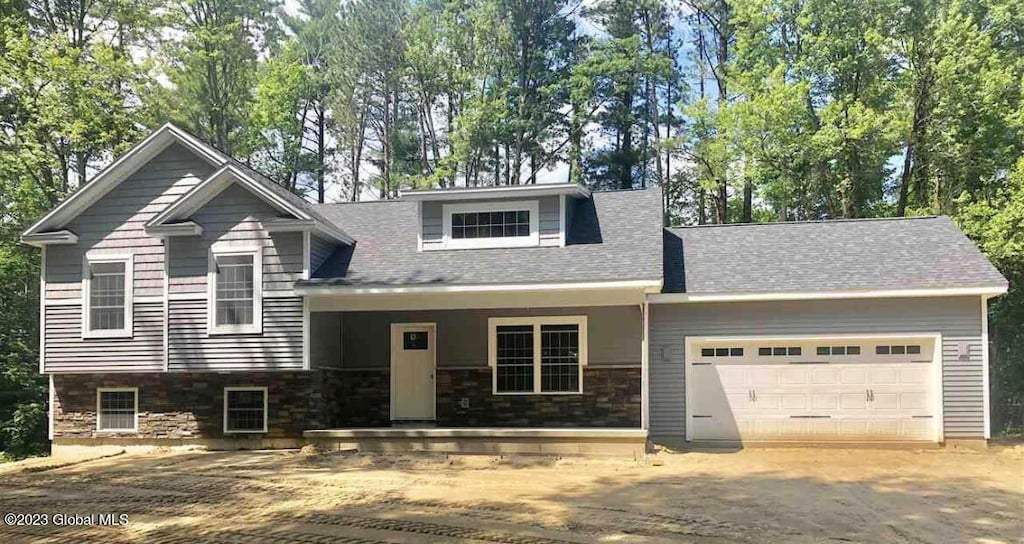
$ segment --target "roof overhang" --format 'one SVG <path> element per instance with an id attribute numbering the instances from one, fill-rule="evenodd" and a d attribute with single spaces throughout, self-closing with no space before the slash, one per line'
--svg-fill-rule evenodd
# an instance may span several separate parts
<path id="1" fill-rule="evenodd" d="M 22 235 L 22 241 L 27 244 L 35 245 L 32 241 L 34 236 L 61 227 L 99 200 L 122 181 L 140 168 L 173 143 L 177 143 L 186 148 L 211 165 L 218 166 L 229 160 L 229 157 L 180 128 L 169 123 L 162 126 L 130 149 L 25 231 Z"/>
<path id="2" fill-rule="evenodd" d="M 78 240 L 78 236 L 72 232 L 65 229 L 60 231 L 34 233 L 21 235 L 21 241 L 26 244 L 37 247 L 42 247 L 48 245 L 67 245 L 76 244 Z"/>
<path id="3" fill-rule="evenodd" d="M 638 305 L 643 303 L 646 295 L 661 290 L 661 280 L 623 280 L 625 281 L 584 282 L 410 286 L 363 286 L 321 285 L 301 281 L 296 283 L 295 294 L 308 297 L 311 311 L 408 310 L 433 309 L 474 309 L 528 307 L 562 307 L 608 305 Z"/>
<path id="4" fill-rule="evenodd" d="M 590 196 L 590 191 L 579 185 L 571 183 L 563 183 L 561 184 L 545 184 L 511 185 L 482 188 L 462 188 L 430 190 L 404 191 L 400 193 L 401 199 L 408 201 L 449 201 L 472 200 L 511 197 L 523 197 L 566 196 L 576 198 L 586 198 Z"/>
<path id="5" fill-rule="evenodd" d="M 648 295 L 649 303 L 690 303 L 775 301 L 882 298 L 925 297 L 976 296 L 997 296 L 1007 292 L 1007 286 L 1003 286 L 931 288 L 911 289 L 845 290 L 798 292 L 734 293 L 661 293 Z"/>
<path id="6" fill-rule="evenodd" d="M 223 166 L 153 218 L 146 225 L 147 232 L 181 222 L 193 214 L 233 183 L 238 183 L 262 200 L 279 210 L 295 217 L 264 221 L 263 226 L 282 227 L 278 232 L 288 232 L 311 231 L 347 244 L 353 244 L 354 240 L 338 228 L 333 225 L 318 221 L 301 207 L 269 189 L 235 164 L 230 163 Z"/>

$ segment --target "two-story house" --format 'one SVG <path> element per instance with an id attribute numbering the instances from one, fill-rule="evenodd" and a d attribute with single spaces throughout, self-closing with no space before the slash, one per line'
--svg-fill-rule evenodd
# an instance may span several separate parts
<path id="1" fill-rule="evenodd" d="M 664 229 L 659 190 L 592 192 L 571 183 L 410 191 L 391 201 L 313 205 L 177 127 L 165 124 L 23 233 L 23 241 L 42 248 L 40 372 L 49 376 L 51 430 L 55 450 L 87 446 L 295 447 L 311 440 L 330 447 L 477 452 L 641 452 L 648 441 L 941 441 L 988 438 L 986 300 L 1006 290 L 1006 282 L 946 217 Z"/>

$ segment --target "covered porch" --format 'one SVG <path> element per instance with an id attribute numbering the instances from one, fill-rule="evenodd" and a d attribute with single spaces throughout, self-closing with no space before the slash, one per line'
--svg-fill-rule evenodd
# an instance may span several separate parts
<path id="1" fill-rule="evenodd" d="M 598 289 L 519 290 L 448 293 L 417 292 L 306 293 L 310 324 L 310 368 L 322 371 L 326 428 L 306 430 L 304 437 L 328 449 L 358 449 L 376 451 L 433 451 L 492 454 L 515 453 L 560 454 L 608 453 L 630 455 L 642 453 L 646 439 L 643 386 L 646 365 L 643 287 Z"/>

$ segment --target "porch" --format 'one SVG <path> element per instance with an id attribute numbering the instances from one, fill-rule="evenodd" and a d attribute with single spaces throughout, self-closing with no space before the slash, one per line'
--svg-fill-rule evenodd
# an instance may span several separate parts
<path id="1" fill-rule="evenodd" d="M 303 437 L 323 450 L 353 450 L 387 453 L 430 452 L 437 453 L 500 455 L 583 455 L 617 456 L 637 458 L 646 452 L 647 430 L 627 428 L 435 428 L 417 427 L 357 428 L 309 430 L 303 433 Z"/>
<path id="2" fill-rule="evenodd" d="M 330 448 L 354 447 L 384 451 L 440 451 L 486 453 L 519 452 L 579 454 L 611 445 L 626 452 L 641 451 L 647 435 L 643 425 L 644 311 L 641 291 L 633 290 L 626 296 L 603 297 L 594 292 L 549 294 L 546 299 L 520 294 L 485 301 L 464 294 L 444 298 L 445 306 L 419 297 L 343 298 L 307 293 L 310 316 L 310 368 L 322 371 L 325 407 L 324 428 L 307 431 L 305 438 L 327 441 Z"/>

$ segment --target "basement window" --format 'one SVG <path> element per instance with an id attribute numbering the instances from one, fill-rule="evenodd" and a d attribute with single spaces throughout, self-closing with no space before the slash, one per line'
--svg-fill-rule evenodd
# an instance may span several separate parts
<path id="1" fill-rule="evenodd" d="M 266 387 L 227 387 L 224 391 L 224 433 L 267 433 L 267 414 L 268 404 Z"/>
<path id="2" fill-rule="evenodd" d="M 582 392 L 582 368 L 587 363 L 587 349 L 586 316 L 550 316 L 552 317 L 489 318 L 489 364 L 493 368 L 493 394 L 578 394 Z"/>
<path id="3" fill-rule="evenodd" d="M 138 388 L 98 388 L 97 393 L 97 430 L 101 432 L 137 432 L 138 400 Z"/>

